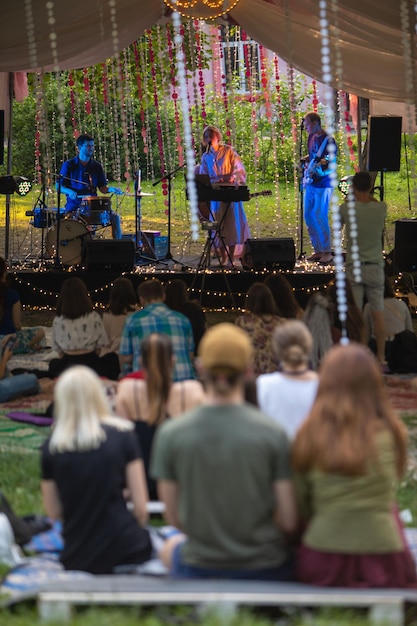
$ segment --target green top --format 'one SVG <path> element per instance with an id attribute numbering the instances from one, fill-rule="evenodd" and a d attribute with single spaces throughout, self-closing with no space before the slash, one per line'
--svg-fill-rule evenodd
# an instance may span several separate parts
<path id="1" fill-rule="evenodd" d="M 178 515 L 182 528 L 189 538 L 182 552 L 184 563 L 207 568 L 250 569 L 272 568 L 283 563 L 287 555 L 283 538 L 273 521 L 273 482 L 290 478 L 288 439 L 282 429 L 249 404 L 237 405 L 203 406 L 189 412 L 179 419 L 166 421 L 158 430 L 153 445 L 151 473 L 155 478 L 176 481 L 179 486 Z"/>
<path id="2" fill-rule="evenodd" d="M 355 200 L 355 209 L 357 229 L 357 240 L 360 262 L 384 266 L 383 251 L 383 232 L 387 210 L 387 206 L 385 202 L 371 201 L 366 203 Z M 342 223 L 346 225 L 347 236 L 346 255 L 346 264 L 352 264 L 352 242 L 350 234 L 350 226 L 347 203 L 343 203 L 340 208 L 340 212 Z"/>
<path id="3" fill-rule="evenodd" d="M 298 474 L 296 482 L 300 508 L 308 522 L 307 529 L 303 537 L 303 543 L 313 549 L 337 553 L 379 554 L 403 551 L 402 540 L 393 513 L 395 498 L 396 470 L 394 441 L 391 434 L 387 429 L 377 435 L 376 441 L 377 459 L 369 462 L 366 475 L 353 477 L 336 474 L 327 474 L 315 469 L 306 474 Z"/>

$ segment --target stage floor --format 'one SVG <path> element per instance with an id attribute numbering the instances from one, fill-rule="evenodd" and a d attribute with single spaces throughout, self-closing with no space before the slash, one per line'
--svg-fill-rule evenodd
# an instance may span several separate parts
<path id="1" fill-rule="evenodd" d="M 102 262 L 89 267 L 80 266 L 60 267 L 49 261 L 27 260 L 13 263 L 9 270 L 11 285 L 19 292 L 23 306 L 33 308 L 54 308 L 63 282 L 69 277 L 75 275 L 83 279 L 96 306 L 107 305 L 111 284 L 120 275 L 128 276 L 135 288 L 144 280 L 151 278 L 158 278 L 164 283 L 177 279 L 183 279 L 189 289 L 190 299 L 197 299 L 206 310 L 230 310 L 242 308 L 247 289 L 256 281 L 262 282 L 269 273 L 283 273 L 295 290 L 295 295 L 303 306 L 312 292 L 324 287 L 334 278 L 334 269 L 332 265 L 322 266 L 304 261 L 297 261 L 293 270 L 287 270 L 279 267 L 244 271 L 239 260 L 236 260 L 234 269 L 224 269 L 219 266 L 217 259 L 212 260 L 210 267 L 203 268 L 199 267 L 200 257 L 183 257 L 180 262 L 174 259 L 150 260 L 140 257 L 132 267 Z"/>

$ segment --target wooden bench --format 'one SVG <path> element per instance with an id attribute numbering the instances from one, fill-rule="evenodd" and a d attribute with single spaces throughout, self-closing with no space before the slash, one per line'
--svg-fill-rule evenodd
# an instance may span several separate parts
<path id="1" fill-rule="evenodd" d="M 70 621 L 72 605 L 135 605 L 146 606 L 169 605 L 196 605 L 215 608 L 224 614 L 231 615 L 240 607 L 268 606 L 273 607 L 320 607 L 365 608 L 369 610 L 369 618 L 372 624 L 383 624 L 391 626 L 403 626 L 405 622 L 405 608 L 407 603 L 417 605 L 417 590 L 361 589 L 322 588 L 295 583 L 283 583 L 252 581 L 210 580 L 173 580 L 164 578 L 158 579 L 140 576 L 96 576 L 88 579 L 73 581 L 63 581 L 50 584 L 47 590 L 38 593 L 38 609 L 41 620 Z"/>

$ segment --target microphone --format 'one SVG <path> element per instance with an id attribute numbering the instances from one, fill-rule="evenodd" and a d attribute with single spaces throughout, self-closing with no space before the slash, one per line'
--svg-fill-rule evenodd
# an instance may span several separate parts
<path id="1" fill-rule="evenodd" d="M 210 150 L 212 143 L 211 145 L 211 141 L 208 141 L 206 149 L 206 153 L 208 153 Z"/>
<path id="2" fill-rule="evenodd" d="M 304 120 L 302 120 L 300 125 L 300 129 L 301 131 L 304 130 Z"/>

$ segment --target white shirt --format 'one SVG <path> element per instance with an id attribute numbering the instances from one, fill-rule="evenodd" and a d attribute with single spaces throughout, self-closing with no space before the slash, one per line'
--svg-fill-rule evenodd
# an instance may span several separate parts
<path id="1" fill-rule="evenodd" d="M 318 377 L 313 379 L 305 380 L 294 377 L 289 377 L 278 372 L 260 375 L 257 379 L 257 398 L 260 409 L 282 427 L 283 427 L 290 439 L 293 440 L 299 428 L 307 416 L 314 402 L 316 396 L 318 384 Z"/>

